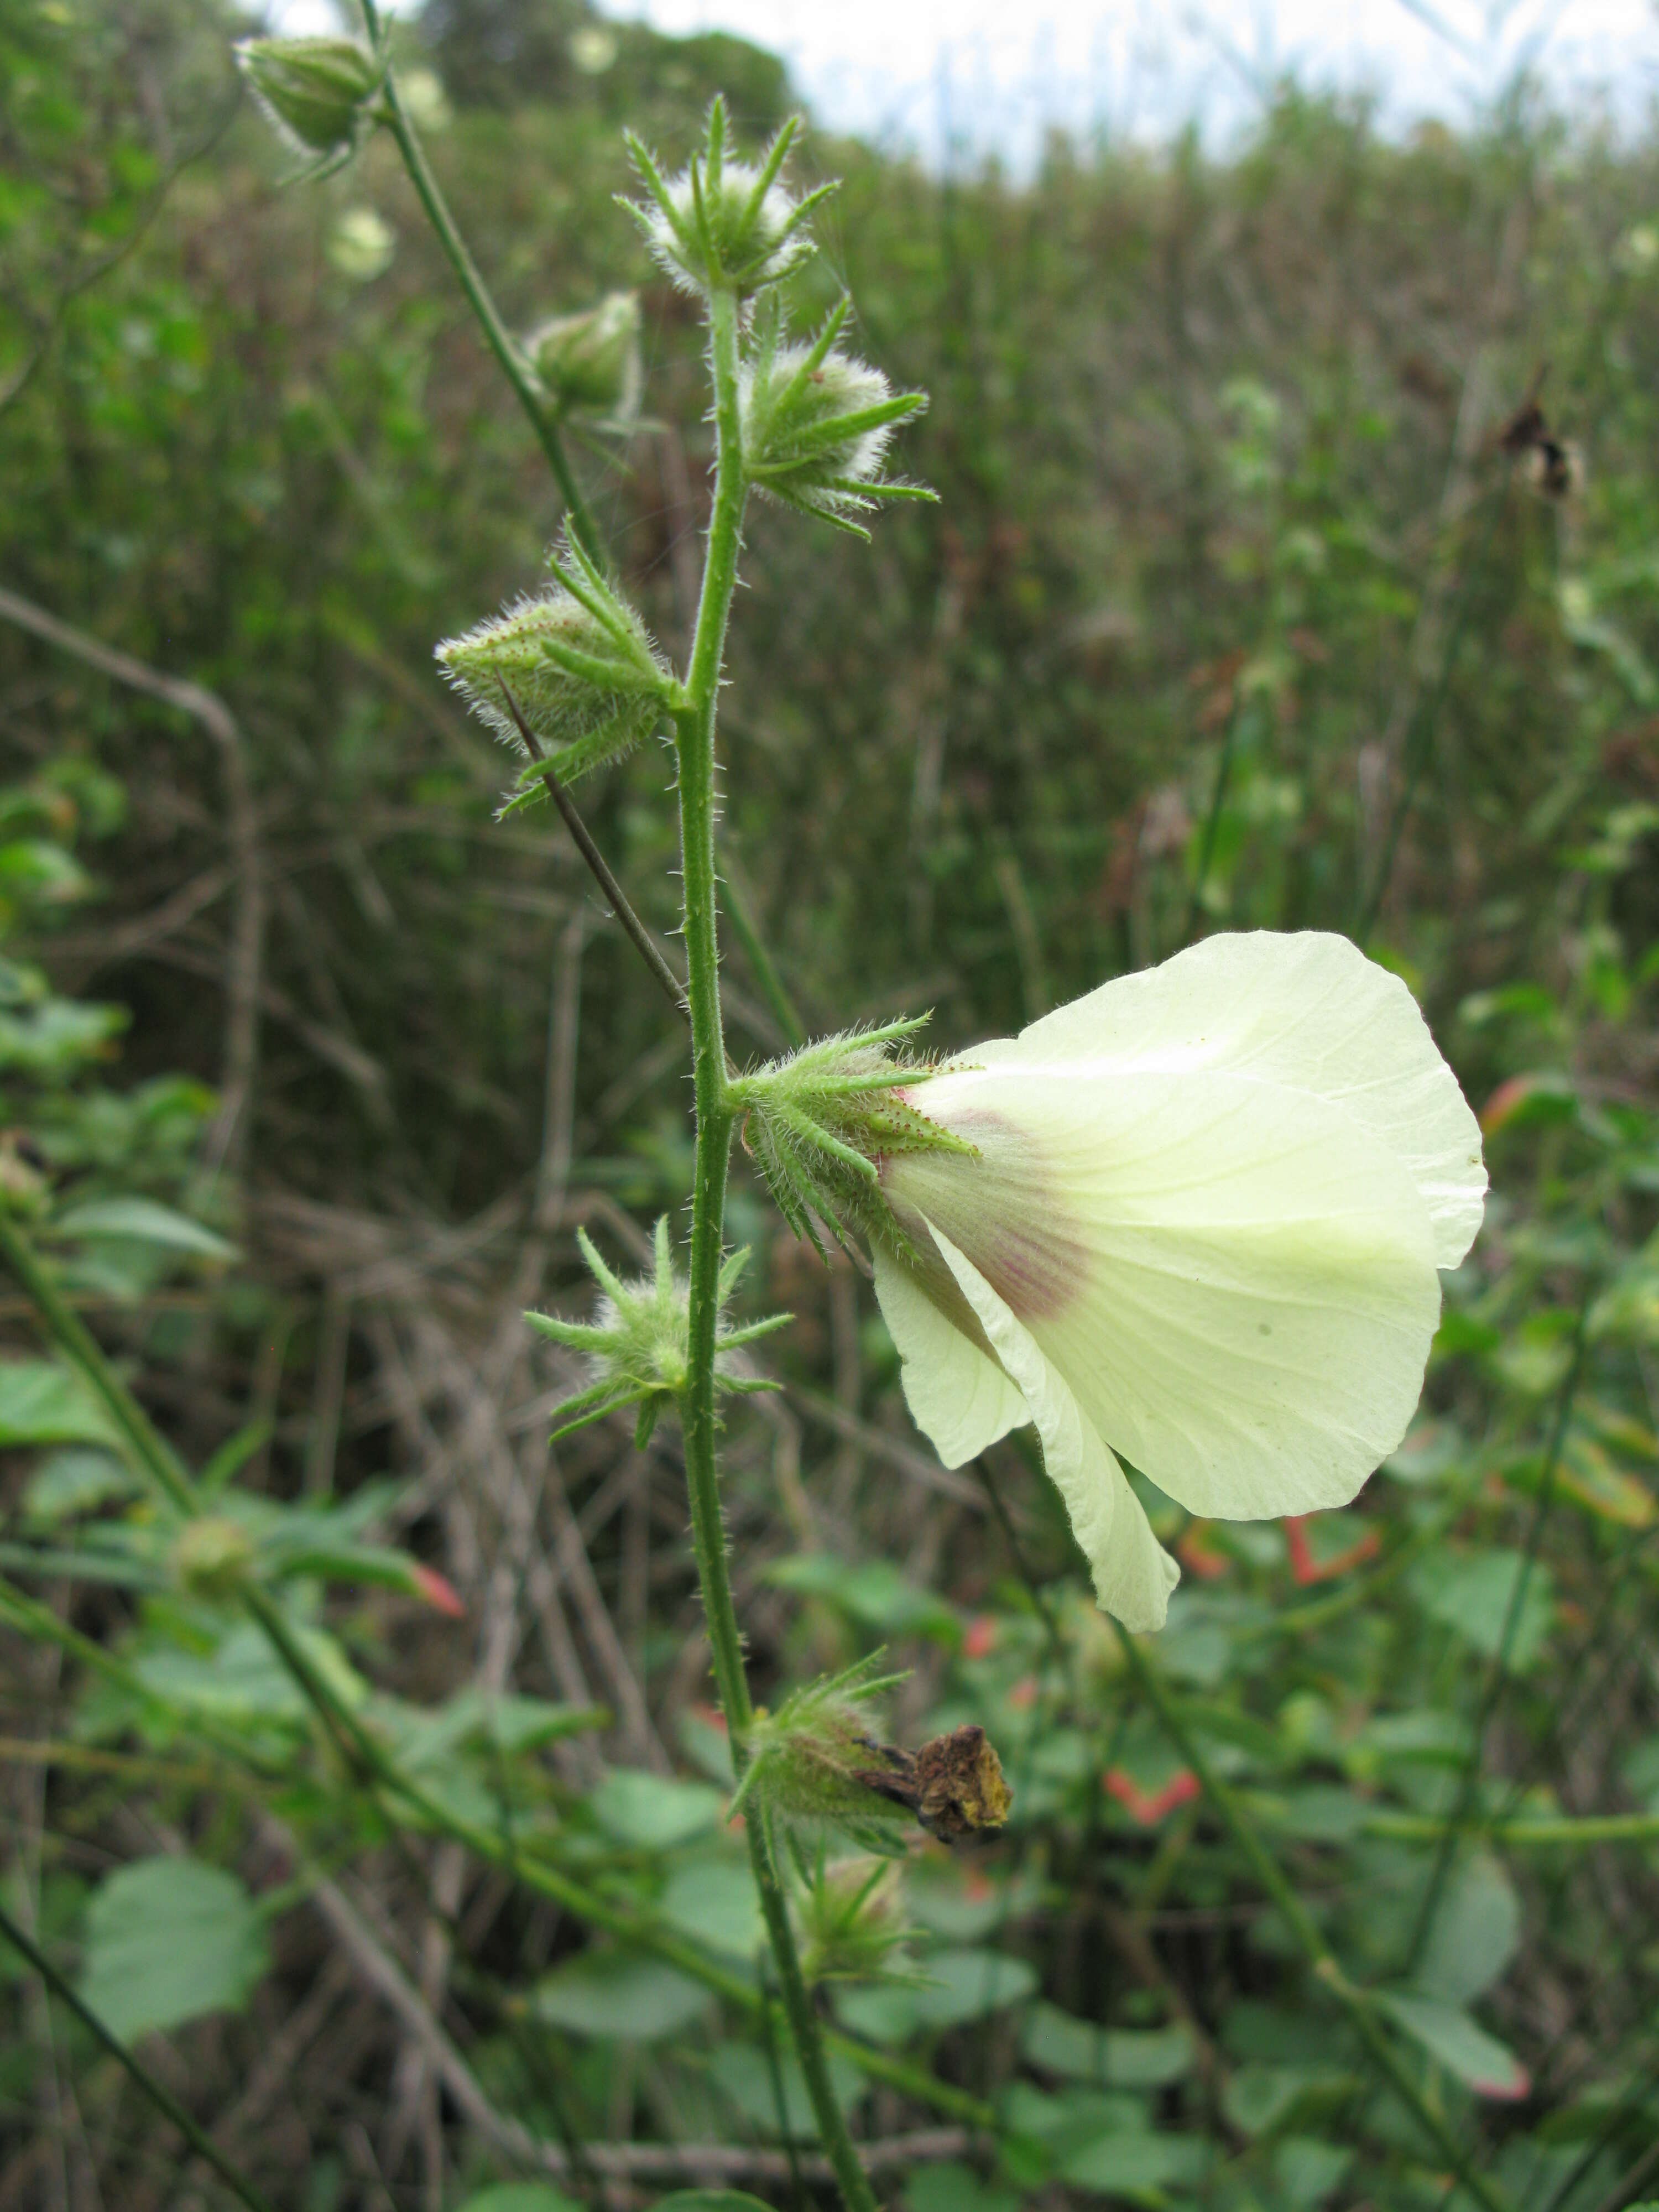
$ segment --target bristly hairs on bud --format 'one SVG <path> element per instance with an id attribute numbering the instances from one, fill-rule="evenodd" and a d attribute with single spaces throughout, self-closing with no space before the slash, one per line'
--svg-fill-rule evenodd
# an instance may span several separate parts
<path id="1" fill-rule="evenodd" d="M 591 1380 L 587 1387 L 556 1409 L 550 1443 L 628 1407 L 639 1407 L 635 1443 L 644 1446 L 664 1407 L 683 1396 L 689 1377 L 689 1295 L 686 1283 L 673 1267 L 669 1221 L 665 1214 L 655 1224 L 653 1273 L 627 1284 L 608 1269 L 584 1230 L 577 1229 L 577 1244 L 601 1291 L 594 1322 L 581 1325 L 535 1312 L 524 1316 L 534 1329 L 566 1347 L 588 1354 Z M 749 1395 L 781 1387 L 773 1382 L 745 1374 L 731 1355 L 787 1324 L 793 1316 L 785 1313 L 737 1328 L 719 1326 L 715 1374 L 716 1389 Z M 717 1304 L 723 1309 L 746 1267 L 750 1251 L 744 1247 L 727 1256 L 718 1278 Z"/>
<path id="2" fill-rule="evenodd" d="M 386 56 L 348 37 L 252 38 L 240 41 L 234 49 L 237 64 L 257 101 L 283 140 L 302 160 L 295 178 L 316 179 L 331 173 L 351 159 L 381 115 L 380 93 L 386 70 Z"/>
<path id="3" fill-rule="evenodd" d="M 549 557 L 556 581 L 535 597 L 525 597 L 465 634 L 441 642 L 434 653 L 447 677 L 479 719 L 521 755 L 526 750 L 518 720 L 546 750 L 563 781 L 624 757 L 657 731 L 678 697 L 678 687 L 641 621 L 571 533 Z M 544 794 L 538 763 L 530 764 L 504 813 Z"/>
<path id="4" fill-rule="evenodd" d="M 736 1079 L 732 1087 L 732 1103 L 742 1120 L 744 1140 L 790 1227 L 828 1260 L 817 1225 L 822 1221 L 844 1246 L 850 1236 L 880 1236 L 905 1250 L 908 1242 L 880 1189 L 879 1161 L 899 1152 L 939 1151 L 975 1157 L 973 1145 L 936 1125 L 902 1094 L 925 1083 L 933 1073 L 933 1062 L 894 1060 L 890 1048 L 913 1036 L 932 1017 L 925 1015 L 820 1039 Z"/>
<path id="5" fill-rule="evenodd" d="M 868 1709 L 872 1701 L 905 1680 L 904 1674 L 878 1673 L 885 1654 L 880 1650 L 839 1673 L 788 1693 L 775 1713 L 757 1712 L 750 1737 L 750 1759 L 727 1811 L 733 1819 L 751 1798 L 791 1827 L 816 1831 L 830 1825 L 852 1837 L 861 1847 L 884 1858 L 899 1856 L 904 1848 L 896 1825 L 902 1812 L 862 1778 L 879 1754 Z"/>
<path id="6" fill-rule="evenodd" d="M 609 293 L 587 310 L 547 319 L 526 337 L 523 348 L 548 398 L 550 412 L 559 422 L 574 416 L 586 418 L 592 428 L 619 434 L 631 430 L 637 421 L 642 383 L 640 342 L 641 316 L 638 293 L 624 290 Z"/>
<path id="7" fill-rule="evenodd" d="M 756 489 L 800 511 L 817 517 L 868 541 L 869 532 L 851 518 L 887 499 L 936 500 L 930 488 L 880 476 L 893 429 L 926 410 L 928 397 L 921 391 L 895 394 L 882 372 L 846 354 L 835 344 L 850 314 L 850 301 L 843 295 L 814 342 L 783 343 L 783 317 L 775 296 L 757 311 L 753 340 L 739 374 L 739 407 L 745 474 Z"/>
<path id="8" fill-rule="evenodd" d="M 904 1948 L 915 1932 L 906 1919 L 901 1866 L 890 1856 L 832 1860 L 820 1849 L 796 1900 L 803 1972 L 809 1985 L 829 1980 L 857 1980 L 916 1984 L 927 1979 L 911 1969 Z"/>
<path id="9" fill-rule="evenodd" d="M 781 279 L 816 250 L 805 228 L 811 213 L 838 185 L 831 182 L 797 200 L 779 180 L 785 160 L 802 126 L 799 116 L 786 120 L 757 164 L 738 160 L 722 95 L 711 102 L 704 149 L 674 178 L 665 180 L 653 154 L 630 132 L 626 141 L 647 198 L 645 205 L 621 198 L 619 203 L 636 222 L 654 258 L 677 286 L 699 298 L 726 290 L 744 300 Z"/>

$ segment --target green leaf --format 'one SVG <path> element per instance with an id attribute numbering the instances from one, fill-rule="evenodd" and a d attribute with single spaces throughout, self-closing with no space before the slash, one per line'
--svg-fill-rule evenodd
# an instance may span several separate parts
<path id="1" fill-rule="evenodd" d="M 1502 1977 L 1519 1948 L 1521 1904 L 1506 1871 L 1489 1852 L 1474 1852 L 1455 1866 L 1442 1892 L 1413 1979 L 1419 1990 L 1452 2007 L 1463 2006 L 1481 1996 Z"/>
<path id="2" fill-rule="evenodd" d="M 51 1225 L 54 1236 L 78 1239 L 117 1239 L 138 1242 L 222 1261 L 237 1258 L 237 1248 L 191 1218 L 158 1202 L 139 1197 L 119 1197 L 87 1202 L 56 1217 Z"/>
<path id="3" fill-rule="evenodd" d="M 1038 1985 L 1038 1975 L 1027 1961 L 988 1949 L 966 1948 L 931 1955 L 918 1968 L 928 1979 L 923 1984 L 885 1984 L 847 1991 L 838 2001 L 837 2012 L 848 2027 L 881 2043 L 905 2042 L 919 2033 L 951 2027 L 1028 1998 Z"/>
<path id="4" fill-rule="evenodd" d="M 1139 2196 L 1149 2191 L 1196 2184 L 1217 2154 L 1215 2148 L 1195 2137 L 1146 2133 L 1107 2135 L 1073 2154 L 1060 2166 L 1061 2178 L 1071 2184 L 1109 2196 Z"/>
<path id="5" fill-rule="evenodd" d="M 960 1641 L 960 1626 L 954 1611 L 937 1596 L 910 1581 L 884 1559 L 853 1564 L 827 1553 L 804 1553 L 778 1561 L 766 1571 L 765 1579 L 799 1595 L 820 1598 L 832 1604 L 853 1620 L 885 1637 L 916 1633 L 952 1647 Z"/>
<path id="6" fill-rule="evenodd" d="M 917 2167 L 906 2185 L 906 2203 L 909 2212 L 1019 2212 L 1020 2196 L 1003 2181 L 981 2179 L 969 2166 L 951 2160 Z"/>
<path id="7" fill-rule="evenodd" d="M 538 1983 L 530 2002 L 535 2016 L 549 2025 L 590 2038 L 643 2042 L 661 2040 L 688 2027 L 707 2009 L 712 1999 L 702 1985 L 659 1961 L 630 1956 L 611 1948 L 594 1947 L 560 1966 Z"/>
<path id="8" fill-rule="evenodd" d="M 750 2126 L 775 2140 L 781 2133 L 796 2141 L 814 2141 L 818 2130 L 800 2064 L 791 2051 L 779 2050 L 776 2082 L 766 2052 L 751 2045 L 726 2042 L 715 2050 L 709 2068 L 710 2076 Z M 832 2051 L 825 2056 L 837 2104 L 845 2111 L 864 2092 L 863 2078 L 849 2059 Z M 783 2126 L 780 2128 L 778 2088 L 781 2089 Z"/>
<path id="9" fill-rule="evenodd" d="M 467 2197 L 455 2212 L 583 2212 L 579 2203 L 545 2181 L 515 2181 L 492 2185 Z"/>
<path id="10" fill-rule="evenodd" d="M 117 1444 L 121 1440 L 111 1418 L 76 1375 L 50 1360 L 0 1361 L 0 1447 L 69 1443 Z"/>
<path id="11" fill-rule="evenodd" d="M 589 1806 L 602 1826 L 619 1842 L 649 1850 L 668 1850 L 716 1827 L 723 1819 L 726 1800 L 723 1793 L 708 1784 L 660 1776 L 641 1770 L 619 1768 L 609 1770 L 588 1797 Z"/>
<path id="12" fill-rule="evenodd" d="M 102 1883 L 88 1906 L 82 1996 L 112 2033 L 128 2041 L 149 2029 L 167 2029 L 214 2012 L 240 2009 L 268 1966 L 263 1924 L 242 1884 L 229 1872 L 184 1857 L 160 1856 L 120 1869 Z"/>
<path id="13" fill-rule="evenodd" d="M 212 1655 L 202 1655 L 170 1646 L 146 1652 L 135 1662 L 135 1671 L 146 1687 L 168 1702 L 228 1720 L 304 1720 L 311 1711 L 304 1695 L 260 1630 L 251 1622 L 241 1622 L 231 1629 Z M 322 1632 L 289 1623 L 310 1662 L 349 1707 L 357 1707 L 366 1696 L 366 1686 L 332 1638 Z"/>
<path id="14" fill-rule="evenodd" d="M 1462 2009 L 1429 1997 L 1401 1993 L 1377 1992 L 1376 2000 L 1389 2016 L 1431 2056 L 1476 2094 L 1510 2101 L 1524 2097 L 1530 2087 L 1529 2076 L 1515 2055 Z"/>
<path id="15" fill-rule="evenodd" d="M 1509 1672 L 1525 1673 L 1540 1656 L 1554 1623 L 1553 1579 L 1545 1563 L 1534 1559 L 1528 1569 L 1524 1555 L 1513 1548 L 1495 1547 L 1468 1558 L 1443 1553 L 1425 1558 L 1412 1572 L 1411 1586 L 1423 1608 L 1487 1658 L 1496 1658 L 1502 1644 L 1517 1578 L 1526 1570 L 1525 1589 L 1510 1642 L 1507 1661 Z"/>
<path id="16" fill-rule="evenodd" d="M 672 2196 L 657 2200 L 652 2212 L 772 2212 L 772 2208 L 747 2193 L 729 2190 L 696 2189 L 674 2192 Z"/>
<path id="17" fill-rule="evenodd" d="M 1276 2145 L 1273 2159 L 1273 2175 L 1290 2212 L 1309 2212 L 1334 2192 L 1346 2175 L 1355 2156 L 1353 2148 L 1331 2144 L 1311 2138 L 1291 2136 Z"/>
<path id="18" fill-rule="evenodd" d="M 698 1859 L 675 1868 L 658 1904 L 661 1917 L 697 1942 L 714 1951 L 741 1959 L 753 1958 L 764 1939 L 764 1926 L 753 1881 L 746 1861 L 734 1856 Z"/>
<path id="19" fill-rule="evenodd" d="M 1070 2078 L 1121 2089 L 1159 2087 L 1186 2076 L 1194 2066 L 1195 2053 L 1190 2035 L 1179 2026 L 1155 2031 L 1104 2029 L 1069 2014 L 1048 2002 L 1034 2005 L 1025 2021 L 1020 2039 L 1022 2053 L 1030 2063 L 1046 2071 Z"/>
<path id="20" fill-rule="evenodd" d="M 105 1451 L 90 1449 L 69 1449 L 56 1451 L 36 1469 L 25 1486 L 22 1499 L 23 1516 L 33 1522 L 53 1525 L 118 1500 L 124 1501 L 142 1492 L 143 1485 L 118 1458 Z"/>

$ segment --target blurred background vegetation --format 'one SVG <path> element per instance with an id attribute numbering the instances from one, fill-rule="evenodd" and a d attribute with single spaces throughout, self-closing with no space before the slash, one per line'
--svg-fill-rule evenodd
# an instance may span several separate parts
<path id="1" fill-rule="evenodd" d="M 869 1291 L 850 1267 L 824 1271 L 739 1176 L 749 1297 L 799 1316 L 728 1436 L 729 1519 L 761 1694 L 886 1644 L 895 1743 L 979 1721 L 1016 1793 L 1001 1840 L 957 1854 L 918 1835 L 898 1880 L 835 1858 L 799 1909 L 884 2200 L 913 2212 L 1008 2212 L 1111 2200 L 1310 2212 L 1319 2204 L 1609 2212 L 1659 2185 L 1659 146 L 1552 112 L 1522 86 L 1462 133 L 1427 125 L 1404 143 L 1291 86 L 1228 154 L 1054 143 L 1030 179 L 940 175 L 858 144 L 808 139 L 807 168 L 844 178 L 803 313 L 851 286 L 862 342 L 896 382 L 932 393 L 904 456 L 938 507 L 881 523 L 872 551 L 757 509 L 732 641 L 723 856 L 735 900 L 812 1028 L 932 1006 L 943 1045 L 1004 1032 L 1218 927 L 1345 929 L 1407 977 L 1479 1109 L 1495 1192 L 1476 1253 L 1451 1282 L 1424 1410 L 1407 1445 L 1350 1510 L 1303 1524 L 1189 1524 L 1152 1499 L 1184 1565 L 1170 1630 L 1127 1672 L 1018 1438 L 949 1475 L 909 1427 Z M 550 814 L 497 824 L 507 762 L 437 682 L 433 642 L 531 586 L 559 519 L 535 440 L 495 373 L 403 177 L 393 146 L 287 189 L 230 45 L 246 27 L 210 0 L 0 0 L 0 1186 L 159 1428 L 202 1474 L 195 1511 L 143 1490 L 132 1448 L 35 1334 L 15 1285 L 0 1369 L 3 1877 L 9 1918 L 274 2206 L 617 2209 L 705 2187 L 783 2207 L 829 2201 L 798 2081 L 757 2010 L 757 1935 L 744 1861 L 720 1824 L 724 1747 L 713 1723 L 676 1437 L 602 1426 L 549 1455 L 547 1410 L 572 1386 L 525 1305 L 585 1310 L 574 1229 L 633 1265 L 690 1188 L 690 1125 L 683 1040 Z M 516 330 L 626 283 L 643 289 L 646 421 L 577 456 L 617 567 L 659 637 L 683 650 L 696 590 L 710 434 L 687 305 L 647 273 L 617 192 L 624 122 L 680 155 L 717 88 L 758 135 L 790 107 L 782 70 L 729 40 L 602 23 L 574 0 L 434 0 L 398 33 L 434 167 Z M 228 2203 L 226 2189 L 94 2036 L 0 1942 L 0 2212 Z M 1226 1784 L 1404 2065 L 1467 2149 L 1462 2183 L 1370 2062 L 1197 1769 Z M 666 754 L 648 753 L 583 787 L 591 825 L 646 915 L 675 912 Z M 735 1050 L 782 1042 L 779 994 L 737 927 L 726 949 Z M 247 1572 L 281 1611 L 319 1680 L 309 1703 L 274 1662 L 238 1593 Z"/>

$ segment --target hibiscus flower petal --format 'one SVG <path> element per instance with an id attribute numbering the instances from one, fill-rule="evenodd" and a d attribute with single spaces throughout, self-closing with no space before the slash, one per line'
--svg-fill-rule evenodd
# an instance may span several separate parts
<path id="1" fill-rule="evenodd" d="M 987 1066 L 1068 1061 L 1177 1072 L 1220 1068 L 1325 1098 L 1379 1135 L 1409 1169 L 1434 1224 L 1437 1267 L 1458 1265 L 1480 1224 L 1486 1184 L 1479 1127 L 1407 986 L 1339 935 L 1311 933 L 1225 933 L 1208 938 L 1150 970 L 1116 979 L 1026 1028 L 1017 1040 L 998 1042 L 963 1056 L 964 1061 Z"/>
<path id="2" fill-rule="evenodd" d="M 1157 1541 L 1143 1509 L 1121 1468 L 1054 1364 L 973 1264 L 947 1237 L 933 1227 L 934 1242 L 1009 1376 L 1017 1383 L 1041 1437 L 1046 1470 L 1063 1498 L 1079 1546 L 1089 1562 L 1099 1604 L 1137 1634 L 1162 1629 L 1180 1568 Z"/>
<path id="3" fill-rule="evenodd" d="M 928 1113 L 975 1144 L 977 1155 L 905 1154 L 884 1164 L 884 1182 L 902 1218 L 918 1214 L 967 1259 L 1023 1324 L 1103 1439 L 1195 1514 L 1252 1519 L 1343 1504 L 1400 1440 L 1415 1407 L 1440 1304 L 1432 1228 L 1413 1175 L 1374 1132 L 1322 1097 L 1228 1072 L 1029 1062 L 1021 1057 L 937 1077 L 927 1088 Z M 1024 1377 L 981 1316 L 997 1356 L 1031 1402 Z"/>
<path id="4" fill-rule="evenodd" d="M 1023 1397 L 998 1365 L 949 1321 L 922 1290 L 908 1261 L 878 1243 L 873 1254 L 875 1290 L 884 1318 L 901 1357 L 901 1380 L 912 1417 L 934 1445 L 944 1465 L 952 1468 L 964 1464 L 1013 1428 L 1030 1421 L 1031 1414 Z"/>

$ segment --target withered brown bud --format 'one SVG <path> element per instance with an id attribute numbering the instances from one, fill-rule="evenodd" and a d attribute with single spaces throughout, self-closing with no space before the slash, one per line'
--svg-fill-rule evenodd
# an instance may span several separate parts
<path id="1" fill-rule="evenodd" d="M 912 1812 L 921 1826 L 949 1844 L 1000 1830 L 1006 1822 L 1013 1801 L 997 1752 L 981 1726 L 968 1723 L 919 1747 L 913 1753 L 888 1746 L 871 1745 L 884 1765 L 860 1771 L 855 1778 L 873 1791 Z"/>

